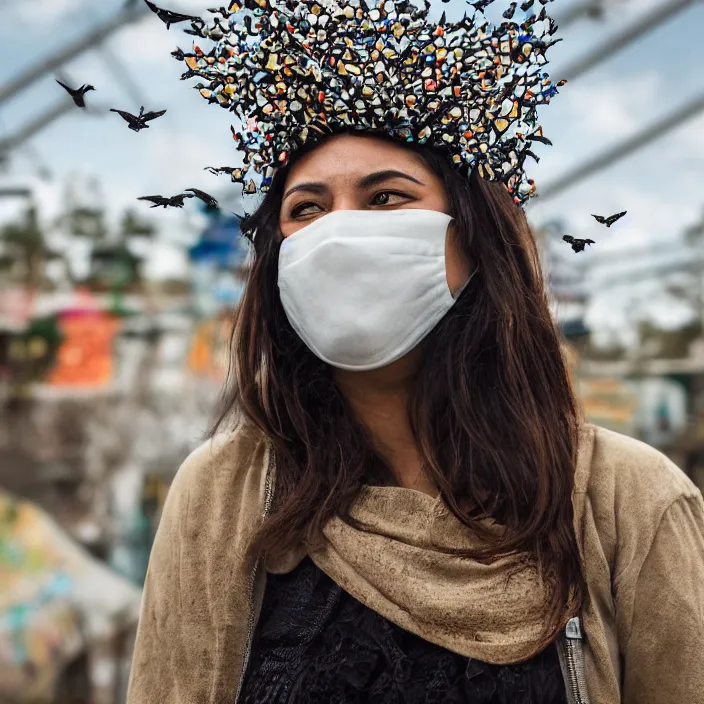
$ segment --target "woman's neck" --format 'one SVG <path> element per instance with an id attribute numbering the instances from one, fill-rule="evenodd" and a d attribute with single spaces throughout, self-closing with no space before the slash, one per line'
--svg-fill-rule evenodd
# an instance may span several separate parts
<path id="1" fill-rule="evenodd" d="M 413 375 L 409 360 L 403 359 L 382 369 L 365 372 L 336 371 L 336 381 L 359 421 L 366 427 L 377 450 L 391 466 L 393 473 L 401 486 L 421 491 L 435 497 L 438 491 L 422 470 L 420 454 L 409 423 L 407 409 Z"/>

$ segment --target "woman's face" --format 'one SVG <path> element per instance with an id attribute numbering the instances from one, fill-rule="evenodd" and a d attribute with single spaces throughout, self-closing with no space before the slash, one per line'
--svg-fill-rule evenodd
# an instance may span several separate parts
<path id="1" fill-rule="evenodd" d="M 287 177 L 280 213 L 280 227 L 284 237 L 289 237 L 319 218 L 336 210 L 389 210 L 415 208 L 450 213 L 443 184 L 437 175 L 413 152 L 395 144 L 369 136 L 355 135 L 338 135 L 329 139 L 294 164 Z M 446 241 L 446 272 L 448 286 L 453 295 L 463 285 L 471 271 L 470 263 L 462 252 L 454 237 L 454 224 L 450 224 Z"/>

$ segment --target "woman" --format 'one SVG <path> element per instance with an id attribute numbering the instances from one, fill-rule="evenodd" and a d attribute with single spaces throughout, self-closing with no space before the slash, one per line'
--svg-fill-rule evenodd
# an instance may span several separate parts
<path id="1" fill-rule="evenodd" d="M 458 171 L 441 146 L 421 146 L 357 125 L 289 151 L 259 208 L 242 226 L 254 243 L 254 261 L 232 340 L 232 375 L 214 437 L 184 462 L 172 486 L 152 552 L 132 673 L 128 703 L 460 702 L 669 704 L 704 701 L 704 502 L 698 489 L 663 455 L 639 442 L 580 421 L 543 287 L 535 244 L 522 211 L 503 183 Z"/>

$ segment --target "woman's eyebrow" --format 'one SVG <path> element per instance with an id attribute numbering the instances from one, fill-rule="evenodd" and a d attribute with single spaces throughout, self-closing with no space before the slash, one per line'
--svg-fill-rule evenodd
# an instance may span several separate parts
<path id="1" fill-rule="evenodd" d="M 387 180 L 394 178 L 401 178 L 409 180 L 419 185 L 424 186 L 425 184 L 421 181 L 410 175 L 400 171 L 391 169 L 387 169 L 369 174 L 358 181 L 358 186 L 361 188 L 369 188 Z"/>
<path id="2" fill-rule="evenodd" d="M 413 182 L 419 185 L 424 186 L 423 182 L 410 175 L 400 171 L 391 169 L 387 169 L 369 174 L 361 178 L 357 184 L 359 188 L 366 189 L 393 178 L 402 178 Z M 296 192 L 304 191 L 321 194 L 328 190 L 326 184 L 319 182 L 303 182 L 292 187 L 284 195 L 282 200 L 286 200 L 291 195 Z"/>
<path id="3" fill-rule="evenodd" d="M 316 182 L 303 182 L 294 186 L 287 191 L 283 197 L 282 201 L 287 199 L 292 194 L 299 191 L 306 191 L 320 194 L 324 193 L 328 190 L 326 185 L 324 183 Z"/>

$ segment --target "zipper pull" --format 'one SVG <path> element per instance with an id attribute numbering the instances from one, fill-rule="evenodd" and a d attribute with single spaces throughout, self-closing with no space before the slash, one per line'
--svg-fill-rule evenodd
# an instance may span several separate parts
<path id="1" fill-rule="evenodd" d="M 581 625 L 581 621 L 579 617 L 572 617 L 567 623 L 565 629 L 565 635 L 567 639 L 574 640 L 582 640 L 583 638 Z"/>

